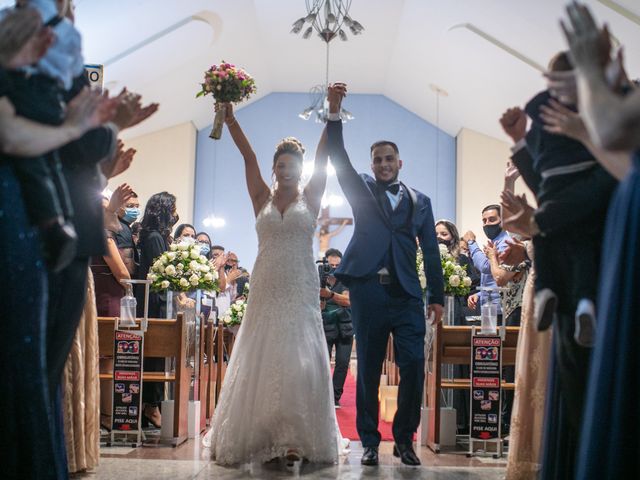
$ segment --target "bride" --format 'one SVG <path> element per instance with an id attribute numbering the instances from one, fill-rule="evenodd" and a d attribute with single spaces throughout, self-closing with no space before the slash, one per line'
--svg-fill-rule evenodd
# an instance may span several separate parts
<path id="1" fill-rule="evenodd" d="M 312 243 L 322 195 L 325 188 L 328 153 L 326 146 L 326 131 L 322 136 L 316 152 L 314 174 L 304 189 L 300 188 L 304 149 L 301 143 L 293 137 L 286 138 L 277 145 L 273 160 L 274 187 L 271 191 L 261 176 L 256 156 L 228 104 L 225 121 L 233 139 L 244 159 L 247 185 L 256 217 L 259 248 L 251 279 L 251 291 L 246 311 L 227 370 L 211 430 L 205 439 L 217 463 L 226 465 L 268 461 L 285 457 L 289 465 L 302 459 L 320 463 L 336 463 L 343 443 L 338 430 L 331 387 L 329 360 L 322 325 L 319 303 L 319 281 L 313 258 Z"/>

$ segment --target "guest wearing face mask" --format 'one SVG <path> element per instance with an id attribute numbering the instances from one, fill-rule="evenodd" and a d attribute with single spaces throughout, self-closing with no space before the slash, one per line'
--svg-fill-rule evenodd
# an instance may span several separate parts
<path id="1" fill-rule="evenodd" d="M 115 241 L 122 260 L 126 266 L 131 278 L 135 278 L 139 261 L 139 257 L 133 235 L 132 226 L 140 217 L 140 204 L 138 196 L 135 191 L 131 191 L 131 195 L 121 207 L 116 211 L 120 226 L 120 230 L 115 232 Z"/>
<path id="2" fill-rule="evenodd" d="M 237 255 L 233 252 L 228 252 L 226 263 L 224 266 L 224 270 L 226 273 L 226 277 L 227 285 L 231 285 L 232 289 L 230 290 L 231 302 L 235 301 L 238 297 L 243 295 L 245 285 L 249 280 L 249 273 L 245 268 L 240 267 Z"/>
<path id="3" fill-rule="evenodd" d="M 507 249 L 512 238 L 502 227 L 502 211 L 500 205 L 489 205 L 482 210 L 483 230 L 490 242 L 487 248 L 481 249 L 477 243 L 475 234 L 469 230 L 462 238 L 467 241 L 474 265 L 480 271 L 481 277 L 480 287 L 496 288 L 498 284 L 492 273 L 491 266 L 492 260 L 485 254 L 485 250 L 496 258 Z M 496 305 L 498 320 L 498 324 L 503 324 L 502 293 L 482 290 L 477 294 L 471 295 L 468 300 L 469 308 L 477 309 L 478 305 L 491 304 Z M 505 392 L 502 406 L 501 419 L 503 426 L 502 434 L 508 434 L 510 426 L 511 407 L 513 400 L 513 392 Z M 504 367 L 502 373 L 505 381 L 514 381 L 514 367 Z M 519 326 L 520 318 L 518 313 L 517 318 L 513 318 L 514 324 Z M 509 318 L 504 320 L 513 320 Z"/>
<path id="4" fill-rule="evenodd" d="M 207 259 L 212 260 L 212 248 L 211 250 L 212 242 L 210 236 L 205 232 L 199 232 L 196 236 L 196 240 L 201 246 L 201 254 L 205 256 Z"/>
<path id="5" fill-rule="evenodd" d="M 176 209 L 176 198 L 173 194 L 166 192 L 161 192 L 152 196 L 147 202 L 144 215 L 141 222 L 142 226 L 139 243 L 141 255 L 137 278 L 146 279 L 148 273 L 156 258 L 165 252 L 169 250 L 169 240 L 172 229 L 179 219 Z M 159 407 L 164 395 L 164 385 L 159 382 L 144 382 L 143 387 L 144 417 L 151 424 L 157 428 L 161 427 L 161 415 Z M 166 318 L 166 294 L 162 292 L 150 292 L 148 300 L 148 318 Z M 146 357 L 144 361 L 144 369 L 148 371 L 163 371 L 165 359 Z M 142 317 L 144 313 L 145 296 L 143 287 L 139 285 L 136 289 L 138 316 Z"/>
<path id="6" fill-rule="evenodd" d="M 194 226 L 190 224 L 180 224 L 176 229 L 174 235 L 174 242 L 178 242 L 184 238 L 190 238 L 194 240 L 196 239 L 196 230 Z"/>
<path id="7" fill-rule="evenodd" d="M 480 282 L 480 276 L 469 257 L 461 250 L 461 241 L 456 225 L 447 220 L 439 220 L 435 225 L 436 235 L 438 243 L 445 245 L 450 253 L 458 264 L 466 267 L 467 275 L 472 279 L 472 291 L 476 288 Z M 468 390 L 454 390 L 453 395 L 453 406 L 456 410 L 456 425 L 458 434 L 467 434 L 469 427 L 469 413 L 470 399 Z M 467 307 L 467 302 L 468 296 L 454 296 L 454 325 L 468 325 L 465 317 L 476 313 Z M 469 367 L 466 365 L 455 365 L 453 371 L 454 378 L 469 378 Z"/>
<path id="8" fill-rule="evenodd" d="M 132 278 L 126 260 L 117 244 L 117 237 L 122 234 L 122 221 L 115 212 L 122 212 L 127 204 L 131 203 L 135 194 L 127 184 L 121 184 L 109 197 L 103 193 L 103 205 L 105 212 L 105 231 L 107 239 L 107 254 L 100 256 L 93 256 L 91 260 L 91 271 L 94 281 L 95 302 L 97 316 L 115 317 L 120 316 L 120 301 L 125 292 L 124 286 L 120 281 Z M 101 383 L 100 396 L 100 425 L 110 432 L 111 426 L 112 396 L 113 386 L 112 381 L 106 381 Z M 99 357 L 100 372 L 111 372 L 113 368 L 113 358 Z"/>
<path id="9" fill-rule="evenodd" d="M 449 252 L 460 266 L 466 266 L 467 275 L 472 279 L 472 291 L 480 282 L 480 276 L 469 256 L 469 251 L 466 242 L 462 241 L 459 235 L 457 227 L 449 220 L 444 219 L 438 221 L 435 226 L 436 230 L 436 235 L 438 243 L 446 246 Z"/>
<path id="10" fill-rule="evenodd" d="M 498 253 L 502 253 L 508 246 L 507 240 L 512 238 L 509 234 L 502 229 L 501 206 L 493 204 L 485 207 L 482 211 L 483 230 L 488 239 L 492 241 Z M 491 264 L 484 252 L 477 243 L 475 234 L 470 230 L 462 237 L 467 243 L 472 260 L 475 267 L 480 273 L 480 287 L 485 287 L 496 288 L 497 284 L 491 273 Z M 468 301 L 468 307 L 474 310 L 479 306 L 487 303 L 496 305 L 498 317 L 501 318 L 502 313 L 501 306 L 501 295 L 497 292 L 480 291 L 482 292 L 469 296 Z"/>
<path id="11" fill-rule="evenodd" d="M 126 290 L 120 280 L 132 279 L 132 273 L 136 271 L 128 262 L 133 262 L 133 252 L 118 247 L 117 237 L 122 235 L 122 221 L 115 213 L 124 210 L 124 206 L 133 200 L 131 196 L 135 195 L 130 186 L 122 183 L 109 198 L 103 198 L 103 204 L 105 211 L 105 231 L 107 239 L 107 251 L 105 255 L 92 257 L 91 268 L 94 277 L 96 298 L 96 304 L 98 316 L 115 317 L 120 315 L 120 301 Z M 122 255 L 123 249 L 127 255 Z"/>

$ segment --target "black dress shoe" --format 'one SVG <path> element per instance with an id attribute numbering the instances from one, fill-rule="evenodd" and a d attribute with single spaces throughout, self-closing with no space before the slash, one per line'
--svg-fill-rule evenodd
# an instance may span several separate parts
<path id="1" fill-rule="evenodd" d="M 365 447 L 364 452 L 361 459 L 361 464 L 368 466 L 377 466 L 379 462 L 378 455 L 378 447 Z"/>
<path id="2" fill-rule="evenodd" d="M 414 450 L 412 444 L 394 444 L 393 455 L 400 458 L 403 464 L 407 465 L 416 466 L 422 465 Z"/>

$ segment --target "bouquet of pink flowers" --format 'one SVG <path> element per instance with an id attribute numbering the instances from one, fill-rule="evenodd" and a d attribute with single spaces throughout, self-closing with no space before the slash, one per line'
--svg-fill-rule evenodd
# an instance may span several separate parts
<path id="1" fill-rule="evenodd" d="M 226 113 L 224 104 L 229 103 L 237 103 L 249 98 L 251 94 L 256 93 L 256 87 L 254 79 L 245 71 L 231 64 L 227 63 L 223 60 L 219 65 L 214 65 L 205 72 L 201 90 L 196 96 L 196 98 L 211 94 L 214 98 L 217 104 L 215 117 L 212 131 L 210 137 L 216 139 L 221 137 L 222 129 Z"/>

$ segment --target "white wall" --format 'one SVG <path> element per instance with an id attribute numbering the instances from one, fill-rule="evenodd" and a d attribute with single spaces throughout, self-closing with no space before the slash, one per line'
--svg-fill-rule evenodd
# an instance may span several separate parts
<path id="1" fill-rule="evenodd" d="M 456 208 L 456 224 L 462 237 L 467 230 L 472 230 L 477 236 L 480 244 L 484 244 L 487 239 L 482 230 L 481 211 L 487 205 L 500 202 L 499 196 L 504 184 L 504 171 L 511 154 L 511 144 L 479 133 L 469 129 L 463 128 L 457 137 Z M 529 191 L 519 178 L 516 183 L 516 193 L 523 193 Z M 535 202 L 530 193 L 527 196 L 529 203 Z"/>
<path id="2" fill-rule="evenodd" d="M 177 210 L 180 217 L 180 223 L 192 223 L 193 217 L 196 146 L 196 137 L 197 131 L 193 123 L 189 122 L 130 139 L 125 140 L 125 148 L 135 148 L 137 152 L 130 169 L 110 181 L 109 188 L 113 190 L 121 183 L 129 183 L 139 196 L 143 213 L 146 202 L 151 195 L 163 191 L 167 191 L 177 196 Z"/>

